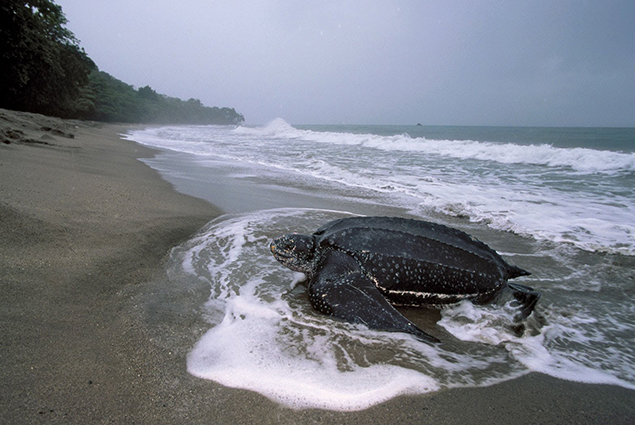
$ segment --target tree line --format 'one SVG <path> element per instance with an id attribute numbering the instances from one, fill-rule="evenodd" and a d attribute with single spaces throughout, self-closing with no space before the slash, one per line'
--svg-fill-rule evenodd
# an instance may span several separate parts
<path id="1" fill-rule="evenodd" d="M 74 35 L 65 27 L 67 20 L 60 6 L 49 0 L 3 0 L 0 4 L 0 87 L 0 107 L 61 117 L 111 122 L 126 122 L 198 124 L 238 124 L 244 121 L 243 115 L 230 108 L 207 107 L 197 99 L 183 100 L 158 93 L 148 86 L 137 89 L 100 70 L 81 47 Z"/>
<path id="2" fill-rule="evenodd" d="M 238 124 L 244 121 L 243 115 L 238 113 L 232 108 L 207 107 L 197 99 L 190 99 L 186 101 L 157 93 L 149 86 L 142 87 L 136 90 L 131 86 L 102 71 L 95 69 L 89 75 L 89 89 L 86 95 L 89 99 L 89 108 L 83 117 L 99 121 L 114 122 L 130 122 L 188 124 Z"/>

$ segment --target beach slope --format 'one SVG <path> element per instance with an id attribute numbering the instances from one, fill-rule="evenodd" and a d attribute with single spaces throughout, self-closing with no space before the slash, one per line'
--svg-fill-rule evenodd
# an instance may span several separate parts
<path id="1" fill-rule="evenodd" d="M 162 263 L 171 248 L 188 237 L 221 212 L 205 201 L 180 194 L 138 158 L 151 157 L 154 152 L 117 136 L 129 127 L 68 121 L 0 109 L 0 423 L 166 423 L 348 423 L 355 424 L 378 423 L 635 423 L 635 392 L 620 387 L 574 383 L 535 373 L 491 387 L 448 390 L 421 396 L 400 397 L 361 412 L 337 412 L 318 410 L 292 410 L 275 404 L 257 393 L 227 388 L 187 374 L 185 356 L 206 328 L 198 311 L 210 292 L 205 286 L 182 288 L 167 275 Z"/>
<path id="2" fill-rule="evenodd" d="M 150 344 L 134 317 L 134 295 L 145 289 L 141 285 L 160 277 L 162 259 L 173 246 L 186 238 L 218 214 L 218 210 L 206 202 L 177 193 L 158 174 L 136 159 L 152 156 L 154 152 L 118 137 L 123 127 L 60 120 L 39 115 L 0 110 L 0 299 L 0 415 L 2 423 L 24 423 L 45 415 L 47 422 L 56 419 L 80 423 L 145 417 L 148 399 L 156 399 L 156 407 L 161 407 L 160 393 L 147 382 L 147 374 L 160 374 L 153 366 Z"/>

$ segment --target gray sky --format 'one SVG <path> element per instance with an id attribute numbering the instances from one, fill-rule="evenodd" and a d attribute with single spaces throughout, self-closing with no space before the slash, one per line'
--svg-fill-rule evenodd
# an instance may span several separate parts
<path id="1" fill-rule="evenodd" d="M 278 116 L 293 124 L 400 124 L 582 126 L 635 126 L 635 1 L 594 0 L 498 1 L 360 1 L 124 0 L 58 0 L 69 21 L 68 26 L 100 69 L 136 87 L 148 85 L 161 93 L 185 99 L 197 98 L 209 106 L 232 106 L 245 115 L 248 124 L 265 124 Z"/>

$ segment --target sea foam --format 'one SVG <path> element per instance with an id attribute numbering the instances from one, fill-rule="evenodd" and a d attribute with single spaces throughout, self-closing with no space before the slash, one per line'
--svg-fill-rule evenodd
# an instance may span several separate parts
<path id="1" fill-rule="evenodd" d="M 635 330 L 635 308 L 628 302 L 635 250 L 635 187 L 631 153 L 590 149 L 466 140 L 435 140 L 401 134 L 386 135 L 300 130 L 279 119 L 265 128 L 197 126 L 152 128 L 129 135 L 133 140 L 177 153 L 159 157 L 152 163 L 168 176 L 172 173 L 200 180 L 209 164 L 226 163 L 235 179 L 249 178 L 248 184 L 270 186 L 313 197 L 324 197 L 323 206 L 338 198 L 359 207 L 356 211 L 387 206 L 424 218 L 454 222 L 502 243 L 504 254 L 534 274 L 518 280 L 543 293 L 537 308 L 524 329 L 516 327 L 504 306 L 475 306 L 468 302 L 443 310 L 435 330 L 444 342 L 430 346 L 405 335 L 376 332 L 319 315 L 310 307 L 301 278 L 275 262 L 268 249 L 270 239 L 291 231 L 310 233 L 325 222 L 348 215 L 342 212 L 297 209 L 254 211 L 220 218 L 210 223 L 200 235 L 174 250 L 171 264 L 185 277 L 208 282 L 211 296 L 204 309 L 210 328 L 188 357 L 189 372 L 233 387 L 251 389 L 288 406 L 349 410 L 362 409 L 399 394 L 428 392 L 446 388 L 487 385 L 535 371 L 566 379 L 634 388 L 635 382 L 635 351 L 631 340 Z M 424 311 L 425 323 L 436 322 Z"/>
<path id="2" fill-rule="evenodd" d="M 561 148 L 546 144 L 537 144 L 521 145 L 510 143 L 495 143 L 471 140 L 449 140 L 429 139 L 422 137 L 413 138 L 406 134 L 390 136 L 341 132 L 328 132 L 296 129 L 281 118 L 277 118 L 265 127 L 255 128 L 238 127 L 234 132 L 254 136 L 300 140 L 341 145 L 356 145 L 383 150 L 431 154 L 462 159 L 474 159 L 497 162 L 505 164 L 523 164 L 542 165 L 552 167 L 566 167 L 582 172 L 592 172 L 609 173 L 621 171 L 635 171 L 635 153 L 629 153 L 583 148 Z"/>
<path id="3" fill-rule="evenodd" d="M 466 218 L 498 230 L 510 231 L 525 236 L 557 243 L 568 243 L 586 250 L 635 255 L 635 192 L 631 183 L 635 177 L 635 153 L 579 148 L 565 148 L 542 144 L 521 144 L 466 140 L 436 140 L 402 134 L 386 135 L 296 129 L 280 118 L 264 127 L 237 127 L 199 126 L 155 128 L 133 132 L 129 137 L 141 143 L 191 155 L 198 166 L 205 166 L 204 158 L 216 158 L 231 162 L 238 173 L 269 184 L 325 194 L 331 197 L 355 198 L 385 205 L 397 205 L 420 215 L 441 214 Z"/>
<path id="4" fill-rule="evenodd" d="M 341 212 L 305 209 L 279 209 L 224 216 L 211 222 L 199 235 L 173 251 L 171 264 L 194 278 L 209 282 L 211 295 L 204 311 L 211 326 L 187 357 L 187 371 L 198 377 L 215 381 L 227 386 L 255 391 L 279 403 L 294 408 L 318 408 L 336 410 L 357 410 L 367 408 L 401 394 L 422 394 L 449 388 L 489 385 L 536 371 L 571 380 L 613 384 L 635 389 L 635 359 L 616 362 L 612 353 L 629 353 L 625 340 L 635 330 L 628 323 L 624 329 L 599 324 L 582 301 L 572 301 L 570 296 L 560 299 L 546 286 L 540 287 L 540 279 L 527 282 L 544 293 L 536 318 L 533 314 L 524 331 L 519 332 L 513 322 L 513 310 L 506 305 L 477 306 L 464 302 L 443 310 L 438 326 L 445 331 L 440 345 L 428 345 L 405 334 L 380 332 L 335 320 L 314 311 L 309 304 L 301 276 L 286 269 L 275 261 L 268 250 L 271 239 L 289 231 L 309 233 L 325 222 L 349 215 Z M 624 310 L 615 307 L 603 313 L 610 322 L 623 323 Z M 595 295 L 592 303 L 602 306 L 603 300 Z"/>

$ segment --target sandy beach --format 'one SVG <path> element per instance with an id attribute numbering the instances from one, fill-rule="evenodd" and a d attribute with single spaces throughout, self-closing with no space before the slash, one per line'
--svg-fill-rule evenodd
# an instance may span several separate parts
<path id="1" fill-rule="evenodd" d="M 257 393 L 229 388 L 190 376 L 186 370 L 185 356 L 207 327 L 196 312 L 209 295 L 209 288 L 173 286 L 162 264 L 170 250 L 221 213 L 221 207 L 180 193 L 139 159 L 152 157 L 155 152 L 118 136 L 130 127 L 54 119 L 38 115 L 0 110 L 0 423 L 153 423 L 239 424 L 244 423 L 409 423 L 626 424 L 635 422 L 635 392 L 616 386 L 574 383 L 535 373 L 491 387 L 448 390 L 421 396 L 403 396 L 360 412 L 285 409 Z"/>

